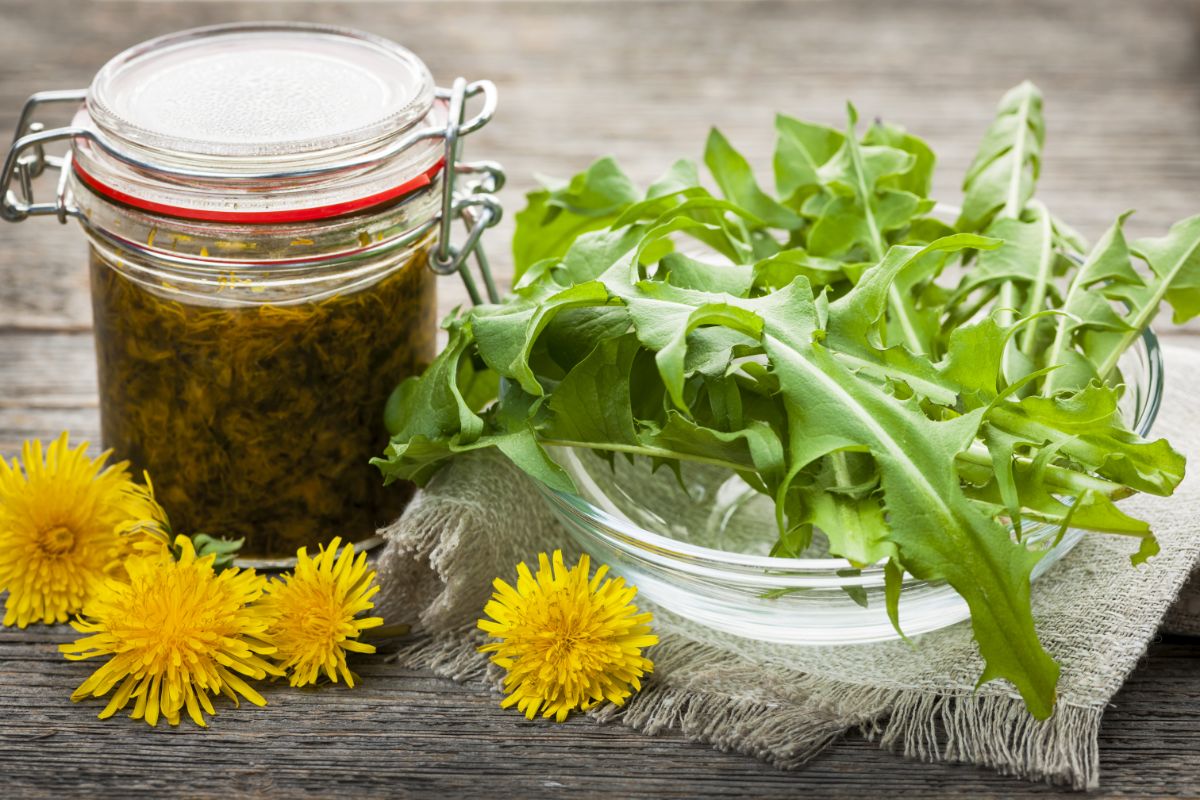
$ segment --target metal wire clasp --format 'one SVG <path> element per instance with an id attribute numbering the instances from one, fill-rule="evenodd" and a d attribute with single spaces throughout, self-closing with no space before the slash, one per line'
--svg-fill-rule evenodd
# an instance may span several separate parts
<path id="1" fill-rule="evenodd" d="M 470 82 L 458 77 L 450 89 L 437 88 L 437 97 L 447 103 L 446 128 L 428 127 L 412 131 L 389 146 L 388 151 L 307 169 L 287 171 L 268 170 L 240 175 L 244 178 L 282 178 L 319 174 L 363 166 L 397 153 L 422 140 L 442 138 L 445 144 L 442 206 L 438 218 L 429 222 L 439 230 L 438 242 L 430 258 L 430 268 L 439 275 L 460 274 L 472 303 L 499 302 L 499 295 L 480 241 L 483 231 L 499 222 L 503 211 L 495 194 L 503 185 L 505 177 L 502 167 L 491 161 L 461 162 L 461 139 L 484 126 L 493 118 L 498 101 L 494 83 L 485 80 Z M 176 167 L 167 171 L 118 151 L 90 128 L 64 127 L 47 130 L 32 118 L 41 105 L 73 103 L 77 105 L 86 99 L 87 89 L 39 92 L 28 99 L 19 118 L 13 142 L 0 173 L 0 218 L 15 223 L 32 216 L 55 215 L 63 223 L 79 213 L 70 202 L 68 187 L 71 159 L 70 148 L 64 156 L 46 154 L 45 144 L 60 140 L 85 139 L 111 156 L 135 167 L 167 172 L 179 179 L 210 179 L 223 177 L 219 172 Z M 50 167 L 60 171 L 54 202 L 39 202 L 35 199 L 33 182 Z M 452 244 L 453 223 L 457 219 L 465 223 L 467 234 L 460 245 Z M 465 117 L 467 100 L 482 95 L 482 108 L 468 121 Z M 485 288 L 483 296 L 467 264 L 473 256 Z"/>
<path id="2" fill-rule="evenodd" d="M 45 145 L 50 142 L 72 138 L 82 132 L 78 129 L 69 127 L 46 130 L 42 124 L 31 119 L 40 106 L 51 104 L 66 103 L 78 104 L 86 98 L 86 89 L 38 92 L 27 100 L 18 119 L 13 143 L 6 156 L 0 178 L 0 218 L 14 223 L 31 216 L 54 215 L 64 224 L 77 211 L 68 203 L 66 180 L 69 173 L 70 154 L 62 156 L 48 155 L 45 151 Z M 41 175 L 47 167 L 58 169 L 60 173 L 54 202 L 36 202 L 34 195 L 33 181 Z M 17 192 L 12 187 L 14 180 L 17 184 Z"/>
<path id="3" fill-rule="evenodd" d="M 489 303 L 499 302 L 499 296 L 489 263 L 479 241 L 485 229 L 495 225 L 501 218 L 502 208 L 495 194 L 503 185 L 505 178 L 502 168 L 493 161 L 460 162 L 461 138 L 481 128 L 493 117 L 496 106 L 496 89 L 491 81 L 468 82 L 461 77 L 456 79 L 450 89 L 438 89 L 438 97 L 448 101 L 447 126 L 445 132 L 445 159 L 439 241 L 430 259 L 430 269 L 441 275 L 459 273 L 473 304 L 478 305 L 484 301 L 467 265 L 468 257 L 474 256 Z M 483 95 L 483 108 L 468 121 L 464 121 L 466 101 L 477 95 Z M 451 244 L 453 221 L 461 218 L 468 231 L 462 245 Z M 459 175 L 469 177 L 460 182 Z"/>

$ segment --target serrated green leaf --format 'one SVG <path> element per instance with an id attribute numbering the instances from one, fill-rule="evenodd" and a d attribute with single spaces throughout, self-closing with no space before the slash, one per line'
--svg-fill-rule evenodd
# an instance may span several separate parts
<path id="1" fill-rule="evenodd" d="M 735 296 L 744 296 L 748 294 L 755 280 L 756 269 L 748 265 L 734 264 L 718 264 L 700 261 L 679 253 L 672 253 L 663 257 L 660 261 L 659 275 L 664 275 L 667 282 L 676 287 L 687 289 L 695 289 L 725 293 Z"/>
<path id="2" fill-rule="evenodd" d="M 1093 377 L 1105 377 L 1095 374 L 1095 368 L 1081 369 L 1078 361 L 1081 354 L 1070 346 L 1081 331 L 1092 330 L 1125 332 L 1131 329 L 1114 307 L 1114 303 L 1122 303 L 1144 288 L 1145 283 L 1133 268 L 1130 254 L 1122 229 L 1123 223 L 1131 212 L 1123 213 L 1100 240 L 1073 277 L 1062 306 L 1063 314 L 1056 323 L 1054 338 L 1045 360 L 1046 365 L 1069 367 L 1052 372 L 1046 379 L 1044 390 L 1047 394 L 1066 389 L 1077 390 L 1087 385 Z M 1104 356 L 1093 352 L 1102 361 Z"/>
<path id="3" fill-rule="evenodd" d="M 911 347 L 888 347 L 883 336 L 885 315 L 889 310 L 903 316 L 910 306 L 896 289 L 897 280 L 904 272 L 921 267 L 923 261 L 943 261 L 946 255 L 969 248 L 986 249 L 997 246 L 999 241 L 969 234 L 956 234 L 922 247 L 894 245 L 881 263 L 864 272 L 854 291 L 830 305 L 827 327 L 828 344 L 837 357 L 853 369 L 880 378 L 904 381 L 914 390 L 938 402 L 953 404 L 958 387 L 945 381 L 945 375 L 926 359 L 919 356 L 928 349 L 920 340 Z"/>
<path id="4" fill-rule="evenodd" d="M 458 322 L 451 326 L 449 342 L 441 354 L 420 378 L 409 378 L 401 382 L 387 402 L 385 420 L 389 433 L 395 437 L 423 436 L 433 439 L 448 435 L 459 435 L 465 442 L 477 437 L 483 432 L 483 421 L 472 407 L 459 384 L 461 366 L 474 342 L 470 323 Z M 420 413 L 414 413 L 412 409 L 420 409 Z"/>
<path id="5" fill-rule="evenodd" d="M 849 105 L 847 130 L 841 149 L 820 171 L 822 181 L 834 188 L 834 194 L 823 203 L 808 235 L 808 250 L 817 256 L 838 256 L 862 246 L 872 262 L 882 260 L 888 245 L 885 234 L 905 225 L 913 218 L 929 210 L 931 205 L 915 194 L 888 185 L 883 181 L 910 173 L 918 159 L 913 154 L 891 147 L 860 145 L 855 132 L 857 112 Z M 817 206 L 810 202 L 807 209 L 816 210 Z"/>
<path id="6" fill-rule="evenodd" d="M 639 348 L 637 340 L 631 333 L 617 338 L 601 340 L 592 352 L 574 366 L 557 386 L 548 404 L 553 419 L 544 429 L 544 434 L 552 439 L 579 442 L 605 442 L 623 444 L 637 444 L 630 398 L 630 373 Z"/>
<path id="7" fill-rule="evenodd" d="M 473 318 L 472 325 L 479 354 L 487 365 L 501 376 L 517 381 L 524 391 L 532 395 L 543 395 L 545 391 L 529 364 L 529 357 L 535 341 L 556 314 L 571 308 L 595 307 L 607 304 L 609 297 L 602 283 L 597 280 L 571 286 L 538 299 L 521 297 L 507 304 L 477 309 Z"/>
<path id="8" fill-rule="evenodd" d="M 996 115 L 964 179 L 962 212 L 956 224 L 959 230 L 977 232 L 984 231 L 999 212 L 1010 218 L 1016 218 L 1032 196 L 1040 168 L 1045 129 L 1042 113 L 1042 94 L 1032 83 L 1026 81 L 1009 91 L 1000 102 Z"/>
<path id="9" fill-rule="evenodd" d="M 1039 557 L 1011 541 L 1006 530 L 977 510 L 962 492 L 953 459 L 972 442 L 979 424 L 979 414 L 964 416 L 950 422 L 931 422 L 909 404 L 900 403 L 854 377 L 811 337 L 815 312 L 804 312 L 809 288 L 798 281 L 790 289 L 756 302 L 764 321 L 764 346 L 780 377 L 789 423 L 789 453 L 793 464 L 802 464 L 828 452 L 814 453 L 812 439 L 841 440 L 841 448 L 866 447 L 878 463 L 891 537 L 904 568 L 920 579 L 946 579 L 968 603 L 977 642 L 987 665 L 985 679 L 1006 678 L 1017 687 L 1034 716 L 1045 718 L 1053 707 L 1059 668 L 1038 642 L 1028 601 L 1030 574 Z"/>
<path id="10" fill-rule="evenodd" d="M 517 214 L 512 248 L 514 263 L 514 281 L 519 280 L 525 271 L 534 264 L 545 259 L 562 257 L 580 234 L 606 227 L 618 218 L 625 207 L 639 200 L 636 189 L 612 159 L 606 158 L 597 161 L 566 184 L 552 188 L 540 189 L 527 194 L 527 207 Z"/>
<path id="11" fill-rule="evenodd" d="M 1117 390 L 1111 387 L 1094 384 L 1075 394 L 1024 398 L 1018 403 L 1004 402 L 988 410 L 989 422 L 1027 441 L 1052 443 L 1058 446 L 1063 455 L 1088 466 L 1097 475 L 1140 491 L 1161 495 L 1169 495 L 1184 477 L 1184 459 L 1165 440 L 1147 441 L 1127 430 L 1121 422 L 1117 404 Z"/>
<path id="12" fill-rule="evenodd" d="M 726 138 L 715 128 L 710 131 L 705 150 L 705 162 L 726 199 L 749 212 L 771 226 L 790 229 L 799 227 L 802 223 L 801 218 L 761 190 L 747 160 L 731 146 Z"/>
<path id="13" fill-rule="evenodd" d="M 1161 301 L 1165 299 L 1174 309 L 1173 321 L 1177 324 L 1189 321 L 1200 313 L 1200 214 L 1175 223 L 1165 237 L 1138 239 L 1131 248 L 1134 254 L 1146 262 L 1155 278 L 1143 292 L 1129 292 L 1129 302 L 1135 307 L 1126 318 L 1128 329 L 1107 347 L 1097 371 L 1100 376 L 1107 377 L 1115 367 L 1120 356 L 1152 321 L 1157 314 Z"/>
<path id="14" fill-rule="evenodd" d="M 837 285 L 849 285 L 860 275 L 865 266 L 811 255 L 801 248 L 791 248 L 760 260 L 752 266 L 753 282 L 751 288 L 757 293 L 765 293 L 779 289 L 791 283 L 796 277 L 804 276 L 815 290 Z"/>
<path id="15" fill-rule="evenodd" d="M 899 617 L 899 606 L 903 583 L 904 569 L 892 558 L 886 562 L 884 569 L 885 581 L 885 602 L 889 619 L 895 630 L 906 643 L 910 641 L 902 630 Z"/>
<path id="16" fill-rule="evenodd" d="M 880 182 L 884 186 L 899 189 L 922 198 L 929 197 L 936 163 L 936 156 L 926 142 L 899 126 L 883 122 L 877 122 L 868 128 L 863 138 L 863 145 L 868 146 L 882 146 L 908 153 L 913 157 L 912 166 L 903 172 L 883 178 Z"/>
<path id="17" fill-rule="evenodd" d="M 798 194 L 808 190 L 816 191 L 824 181 L 819 174 L 822 167 L 842 148 L 845 134 L 830 127 L 809 123 L 783 115 L 777 115 L 775 121 L 777 140 L 773 164 L 776 186 L 779 196 L 785 200 L 794 202 Z"/>

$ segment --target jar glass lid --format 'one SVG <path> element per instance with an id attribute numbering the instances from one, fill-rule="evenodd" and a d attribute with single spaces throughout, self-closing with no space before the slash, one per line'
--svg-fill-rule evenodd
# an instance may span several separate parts
<path id="1" fill-rule="evenodd" d="M 86 104 L 97 127 L 117 139 L 152 148 L 197 156 L 250 157 L 284 157 L 322 152 L 370 143 L 410 126 L 428 113 L 433 99 L 433 80 L 426 66 L 408 50 L 388 40 L 346 30 L 291 24 L 206 27 L 148 41 L 113 58 L 95 75 Z"/>
<path id="2" fill-rule="evenodd" d="M 250 23 L 194 29 L 144 42 L 113 58 L 96 74 L 75 124 L 96 134 L 89 140 L 75 140 L 75 173 L 90 189 L 113 199 L 159 213 L 241 221 L 320 218 L 390 201 L 429 184 L 441 167 L 443 144 L 435 137 L 404 138 L 423 121 L 433 128 L 444 128 L 445 103 L 438 100 L 432 77 L 420 58 L 396 43 L 358 31 L 293 23 Z"/>

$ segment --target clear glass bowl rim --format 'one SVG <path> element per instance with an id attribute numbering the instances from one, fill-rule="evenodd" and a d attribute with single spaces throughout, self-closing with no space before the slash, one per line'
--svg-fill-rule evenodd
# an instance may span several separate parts
<path id="1" fill-rule="evenodd" d="M 838 572 L 853 571 L 850 575 L 837 576 L 838 585 L 881 585 L 884 573 L 883 566 L 857 567 L 847 560 L 836 558 L 786 558 L 743 554 L 704 547 L 687 543 L 646 530 L 599 509 L 578 495 L 548 488 L 536 483 L 558 508 L 574 516 L 595 533 L 597 526 L 602 526 L 604 535 L 615 535 L 637 550 L 639 557 L 676 568 L 686 563 L 688 572 L 701 572 L 713 574 L 734 572 L 761 575 L 765 572 L 779 577 L 807 575 L 818 579 L 836 576 Z M 1138 417 L 1130 428 L 1142 438 L 1148 435 L 1158 414 L 1162 400 L 1164 373 L 1162 353 L 1158 338 L 1148 327 L 1140 337 L 1146 351 L 1147 374 L 1147 397 Z"/>

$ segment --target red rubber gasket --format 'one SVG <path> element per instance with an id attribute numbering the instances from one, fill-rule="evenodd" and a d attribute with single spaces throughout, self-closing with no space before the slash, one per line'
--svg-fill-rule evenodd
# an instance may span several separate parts
<path id="1" fill-rule="evenodd" d="M 74 172 L 86 185 L 98 194 L 126 205 L 153 213 L 192 220 L 239 223 L 277 223 L 300 222 L 331 218 L 348 214 L 402 198 L 431 184 L 434 177 L 444 168 L 444 157 L 429 169 L 396 187 L 368 196 L 330 205 L 274 211 L 221 211 L 178 207 L 147 200 L 120 191 L 104 184 L 84 170 L 77 161 L 73 163 Z"/>

